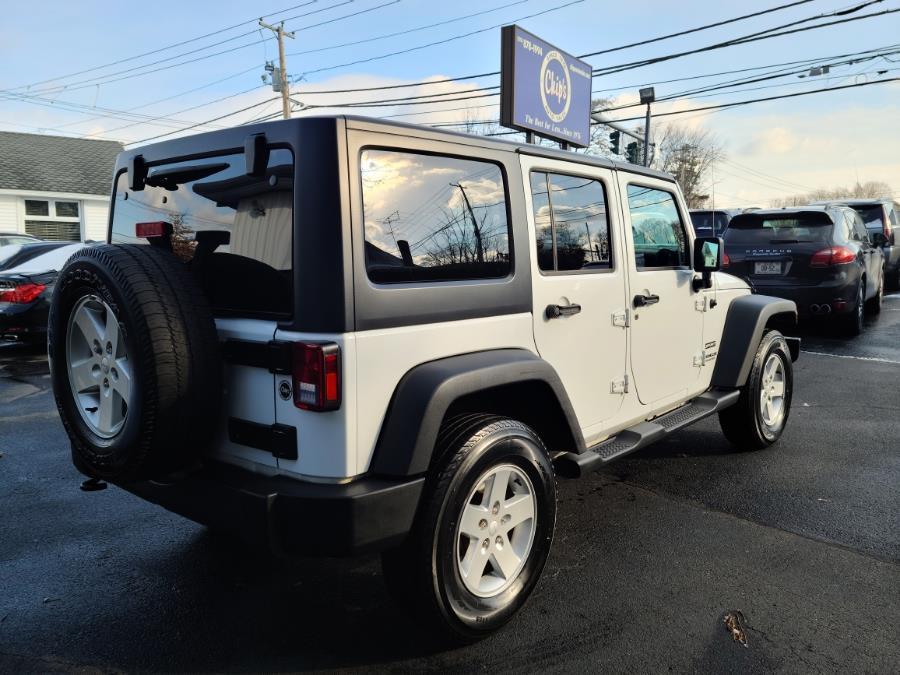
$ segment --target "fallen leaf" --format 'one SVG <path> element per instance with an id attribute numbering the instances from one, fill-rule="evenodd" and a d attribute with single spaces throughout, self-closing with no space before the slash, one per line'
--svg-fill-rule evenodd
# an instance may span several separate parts
<path id="1" fill-rule="evenodd" d="M 748 643 L 745 628 L 745 621 L 742 613 L 739 609 L 731 612 L 726 613 L 723 620 L 724 624 L 731 634 L 734 641 L 739 642 L 743 647 L 748 647 Z"/>

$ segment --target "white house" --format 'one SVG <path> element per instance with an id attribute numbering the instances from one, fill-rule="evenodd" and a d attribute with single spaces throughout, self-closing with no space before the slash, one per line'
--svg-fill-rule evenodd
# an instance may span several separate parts
<path id="1" fill-rule="evenodd" d="M 82 241 L 105 240 L 109 209 L 109 198 L 116 155 L 122 150 L 122 145 L 116 142 L 0 131 L 0 233 L 28 233 L 43 239 Z"/>

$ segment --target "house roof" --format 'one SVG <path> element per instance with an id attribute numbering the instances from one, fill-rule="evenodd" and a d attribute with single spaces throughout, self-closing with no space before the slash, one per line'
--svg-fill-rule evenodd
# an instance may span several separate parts
<path id="1" fill-rule="evenodd" d="M 0 189 L 5 189 L 109 195 L 116 156 L 124 148 L 120 142 L 106 141 L 13 132 L 0 132 Z"/>

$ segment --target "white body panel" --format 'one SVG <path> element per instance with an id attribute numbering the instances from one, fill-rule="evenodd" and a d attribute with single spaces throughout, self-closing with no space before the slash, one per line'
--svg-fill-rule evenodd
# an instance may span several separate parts
<path id="1" fill-rule="evenodd" d="M 520 348 L 535 352 L 531 314 L 525 313 L 453 322 L 448 322 L 361 332 L 356 334 L 356 389 L 359 405 L 356 446 L 358 450 L 356 468 L 356 473 L 364 473 L 369 466 L 387 408 L 397 384 L 406 372 L 419 364 L 445 357 L 489 349 Z"/>

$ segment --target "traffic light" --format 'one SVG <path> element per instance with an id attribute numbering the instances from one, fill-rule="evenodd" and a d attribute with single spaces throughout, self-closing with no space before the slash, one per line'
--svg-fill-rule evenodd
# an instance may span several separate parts
<path id="1" fill-rule="evenodd" d="M 614 131 L 610 133 L 609 138 L 611 150 L 613 154 L 618 155 L 620 154 L 620 141 L 621 135 L 619 131 Z"/>
<path id="2" fill-rule="evenodd" d="M 639 164 L 639 159 L 638 144 L 635 140 L 626 146 L 626 157 L 628 162 L 634 164 Z"/>

